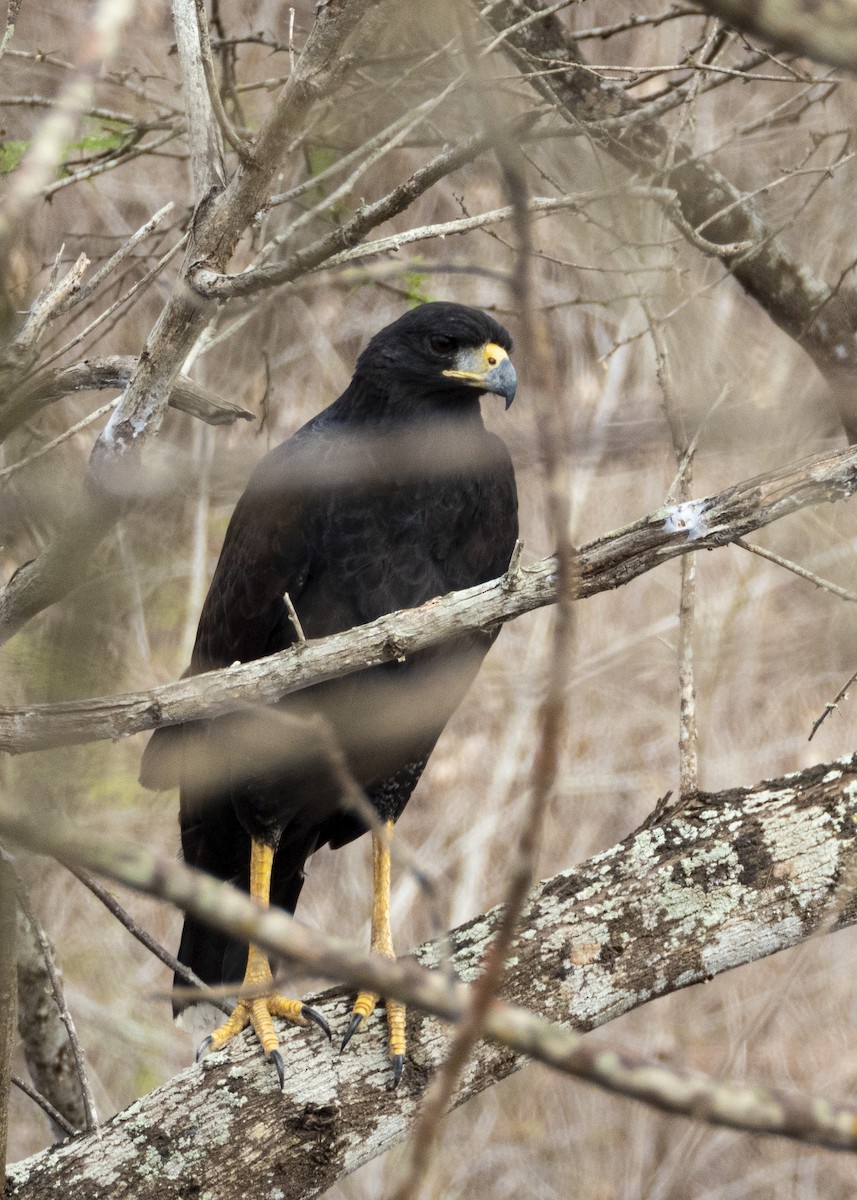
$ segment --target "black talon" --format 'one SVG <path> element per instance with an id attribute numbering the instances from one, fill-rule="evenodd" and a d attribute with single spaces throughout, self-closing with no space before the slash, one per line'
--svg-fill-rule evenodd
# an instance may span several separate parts
<path id="1" fill-rule="evenodd" d="M 318 1026 L 327 1037 L 329 1041 L 332 1039 L 331 1029 L 323 1016 L 310 1006 L 303 1004 L 301 1011 L 301 1015 L 307 1018 Z"/>
<path id="2" fill-rule="evenodd" d="M 342 1042 L 340 1049 L 340 1054 L 344 1051 L 350 1040 L 353 1035 L 360 1026 L 364 1018 L 358 1013 L 352 1014 L 352 1016 Z"/>
<path id="3" fill-rule="evenodd" d="M 270 1057 L 274 1064 L 277 1072 L 280 1090 L 284 1092 L 285 1076 L 284 1061 L 282 1055 L 278 1049 L 275 1049 L 271 1052 Z"/>
<path id="4" fill-rule="evenodd" d="M 404 1065 L 404 1054 L 396 1054 L 391 1057 L 393 1072 L 392 1090 L 397 1088 L 402 1078 Z"/>
<path id="5" fill-rule="evenodd" d="M 211 1036 L 206 1036 L 197 1049 L 195 1061 L 199 1062 L 211 1046 L 213 1040 Z"/>

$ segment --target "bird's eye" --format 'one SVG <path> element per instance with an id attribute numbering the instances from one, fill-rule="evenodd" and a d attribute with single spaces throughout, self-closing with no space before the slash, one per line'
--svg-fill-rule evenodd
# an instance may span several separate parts
<path id="1" fill-rule="evenodd" d="M 454 350 L 456 344 L 453 338 L 441 335 L 437 335 L 430 338 L 429 343 L 433 352 L 440 354 L 447 354 Z"/>

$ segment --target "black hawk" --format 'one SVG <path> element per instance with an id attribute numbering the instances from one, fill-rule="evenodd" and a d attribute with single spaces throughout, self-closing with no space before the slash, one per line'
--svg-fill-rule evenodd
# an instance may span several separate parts
<path id="1" fill-rule="evenodd" d="M 481 421 L 480 394 L 497 393 L 510 405 L 517 389 L 509 334 L 494 318 L 474 308 L 442 302 L 419 305 L 373 337 L 358 359 L 353 378 L 343 395 L 260 461 L 232 516 L 199 623 L 189 674 L 195 674 L 264 657 L 306 639 L 320 638 L 502 575 L 509 563 L 518 534 L 515 476 L 506 446 Z M 371 950 L 394 957 L 389 920 L 390 838 L 445 724 L 461 701 L 497 631 L 464 634 L 438 647 L 313 686 L 270 707 L 156 730 L 142 758 L 141 783 L 159 789 L 180 785 L 181 844 L 186 862 L 246 889 L 258 900 L 294 912 L 302 888 L 306 859 L 321 846 L 340 847 L 367 831 L 366 814 L 343 806 L 343 763 L 376 812 Z M 220 1048 L 250 1023 L 283 1082 L 284 1067 L 271 1015 L 327 1026 L 321 1017 L 302 1002 L 263 992 L 272 979 L 267 955 L 187 916 L 178 957 L 209 985 L 242 981 L 249 993 L 200 1048 Z M 405 1051 L 404 1005 L 389 1001 L 387 1016 L 394 1083 L 401 1077 Z M 371 1015 L 379 996 L 359 994 L 344 1041 Z M 190 1002 L 185 990 L 173 1000 L 177 1011 Z M 320 720 L 331 737 L 318 737 Z"/>

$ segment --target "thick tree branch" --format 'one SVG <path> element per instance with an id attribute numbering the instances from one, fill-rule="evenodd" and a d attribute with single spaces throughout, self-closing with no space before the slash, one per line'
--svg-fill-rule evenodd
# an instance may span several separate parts
<path id="1" fill-rule="evenodd" d="M 415 200 L 437 182 L 490 148 L 495 135 L 494 130 L 474 135 L 459 145 L 446 148 L 379 200 L 363 205 L 345 222 L 280 263 L 264 266 L 253 266 L 235 275 L 220 274 L 202 266 L 191 275 L 192 284 L 205 298 L 222 300 L 252 295 L 269 288 L 283 285 L 323 265 L 338 265 L 362 254 L 358 244 L 365 234 L 409 207 Z M 516 139 L 535 123 L 539 114 L 528 114 L 509 123 L 503 130 L 504 136 Z M 398 247 L 383 244 L 365 252 L 375 253 Z M 477 228 L 483 219 L 474 217 L 470 227 Z M 410 240 L 403 237 L 398 244 Z M 423 236 L 437 236 L 428 232 Z"/>
<path id="2" fill-rule="evenodd" d="M 481 1043 L 454 1100 L 457 1105 L 522 1065 L 518 1051 L 665 1109 L 744 1129 L 785 1134 L 836 1148 L 857 1149 L 857 1112 L 759 1087 L 726 1084 L 586 1045 L 554 1024 L 591 1029 L 644 1002 L 857 920 L 851 881 L 857 842 L 857 760 L 848 759 L 750 789 L 694 797 L 681 812 L 535 888 L 509 970 L 503 997 L 490 1012 L 486 1031 L 495 1044 Z M 294 1027 L 283 1034 L 288 1067 L 286 1093 L 279 1094 L 274 1073 L 246 1034 L 226 1052 L 190 1069 L 104 1126 L 97 1148 L 85 1137 L 16 1165 L 11 1172 L 11 1196 L 21 1198 L 172 1200 L 206 1190 L 227 1200 L 245 1194 L 249 1170 L 259 1195 L 278 1189 L 284 1200 L 311 1197 L 406 1136 L 430 1074 L 446 1052 L 447 1036 L 436 1020 L 411 1013 L 409 1068 L 398 1091 L 387 1091 L 382 1039 L 371 1034 L 343 1056 Z M 308 965 L 311 971 L 363 984 L 453 1019 L 464 1010 L 467 994 L 460 984 L 450 989 L 446 974 L 360 954 L 278 912 L 261 910 L 248 898 L 176 863 L 157 859 L 137 846 L 117 849 L 97 839 L 69 836 L 45 823 L 3 816 L 0 828 L 168 900 Z M 475 978 L 502 914 L 496 909 L 457 929 L 450 938 L 456 972 L 465 982 Z M 349 1005 L 340 988 L 312 1000 L 333 1024 L 344 1021 Z M 418 962 L 436 967 L 439 949 L 429 944 L 416 952 Z"/>
<path id="3" fill-rule="evenodd" d="M 551 557 L 486 584 L 433 600 L 417 609 L 396 613 L 332 637 L 302 643 L 266 658 L 136 693 L 0 711 L 0 752 L 21 753 L 56 745 L 124 737 L 153 727 L 224 714 L 254 702 L 272 703 L 291 692 L 436 645 L 466 631 L 492 626 L 558 600 L 557 566 Z M 802 508 L 849 497 L 857 488 L 857 450 L 849 449 L 814 456 L 738 484 L 708 498 L 659 509 L 644 519 L 581 547 L 578 563 L 581 599 L 622 585 L 665 561 L 688 552 L 719 547 Z M 294 480 L 295 489 L 319 485 L 309 476 Z"/>
<path id="4" fill-rule="evenodd" d="M 41 949 L 33 928 L 19 907 L 17 925 L 17 974 L 18 1028 L 22 1049 L 32 1081 L 38 1091 L 74 1129 L 84 1129 L 87 1123 L 82 1091 L 67 1030 L 61 1018 L 59 1009 L 51 993 L 51 982 L 45 959 L 45 953 L 52 954 L 53 948 Z M 56 1123 L 53 1131 L 60 1139 L 63 1135 L 62 1128 Z"/>
<path id="5" fill-rule="evenodd" d="M 679 200 L 673 212 L 666 208 L 684 237 L 697 230 L 710 242 L 725 244 L 752 243 L 751 250 L 723 257 L 724 265 L 776 323 L 805 349 L 834 389 L 845 429 L 857 437 L 857 403 L 854 399 L 857 380 L 857 344 L 854 337 L 856 302 L 853 293 L 841 288 L 837 293 L 796 259 L 763 220 L 748 197 L 703 158 L 695 157 L 689 145 L 680 141 L 626 90 L 589 69 L 568 29 L 542 0 L 504 0 L 485 9 L 486 18 L 538 93 L 549 99 L 577 130 L 584 130 L 599 147 L 635 172 L 673 189 Z"/>
<path id="6" fill-rule="evenodd" d="M 88 488 L 76 510 L 56 533 L 50 546 L 36 559 L 22 567 L 0 592 L 0 641 L 9 637 L 34 615 L 67 593 L 80 578 L 92 551 L 115 522 L 123 505 L 143 489 L 141 454 L 157 434 L 176 379 L 189 352 L 214 309 L 189 289 L 186 280 L 192 268 L 202 261 L 218 272 L 225 268 L 244 230 L 266 203 L 273 178 L 294 131 L 300 128 L 312 104 L 337 75 L 344 42 L 371 6 L 370 0 L 329 0 L 317 9 L 317 18 L 294 69 L 256 140 L 253 162 L 242 162 L 224 190 L 199 198 L 183 268 L 169 300 L 149 336 L 135 372 L 117 408 L 95 445 L 90 462 Z"/>
<path id="7" fill-rule="evenodd" d="M 25 420 L 30 420 L 41 409 L 71 393 L 93 390 L 123 389 L 131 379 L 139 361 L 135 356 L 112 356 L 88 359 L 72 366 L 38 374 L 10 395 L 0 415 L 0 441 Z M 229 425 L 240 419 L 255 420 L 254 414 L 236 404 L 206 390 L 187 376 L 179 375 L 175 380 L 168 402 L 171 407 L 196 417 L 211 425 Z"/>

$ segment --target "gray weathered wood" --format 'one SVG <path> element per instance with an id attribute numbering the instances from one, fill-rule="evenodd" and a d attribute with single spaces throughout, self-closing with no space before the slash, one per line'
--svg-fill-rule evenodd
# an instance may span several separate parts
<path id="1" fill-rule="evenodd" d="M 417 609 L 386 616 L 366 625 L 323 639 L 302 643 L 270 657 L 135 693 L 17 709 L 0 709 L 0 751 L 19 753 L 61 744 L 119 738 L 157 726 L 220 715 L 254 702 L 270 703 L 303 687 L 425 649 L 463 632 L 496 624 L 557 600 L 556 560 L 548 558 L 487 584 L 438 598 Z M 857 487 L 857 450 L 849 449 L 820 454 L 741 483 L 711 497 L 661 509 L 634 524 L 604 536 L 581 548 L 579 556 L 580 597 L 587 597 L 624 584 L 665 561 L 688 552 L 719 547 L 803 507 L 849 497 Z M 309 484 L 295 479 L 295 488 Z"/>
<path id="2" fill-rule="evenodd" d="M 545 1017 L 584 1030 L 604 1023 L 632 1008 L 857 919 L 857 907 L 849 884 L 857 842 L 857 761 L 852 758 L 748 789 L 698 796 L 683 809 L 536 888 L 509 965 L 504 997 Z M 400 1089 L 390 1093 L 381 1019 L 343 1056 L 311 1030 L 285 1030 L 286 1093 L 278 1093 L 275 1073 L 246 1034 L 229 1050 L 194 1066 L 117 1116 L 97 1135 L 82 1137 L 16 1165 L 9 1174 L 10 1195 L 18 1200 L 163 1200 L 227 1200 L 246 1195 L 250 1178 L 254 1195 L 299 1200 L 320 1194 L 336 1180 L 405 1138 L 429 1076 L 443 1055 L 448 1036 L 437 1019 L 410 1012 L 408 1067 Z M 510 1049 L 485 1042 L 479 1046 L 455 1097 L 458 1105 L 524 1064 Z M 474 979 L 499 915 L 495 909 L 452 932 L 455 969 L 466 982 Z M 337 1030 L 346 1019 L 348 999 L 341 987 L 313 1000 Z M 855 1145 L 853 1116 L 842 1118 L 826 1145 Z M 438 948 L 427 944 L 416 953 L 421 963 L 438 965 Z M 784 1113 L 781 1128 L 795 1134 Z M 776 1118 L 776 1101 L 766 1106 Z"/>

